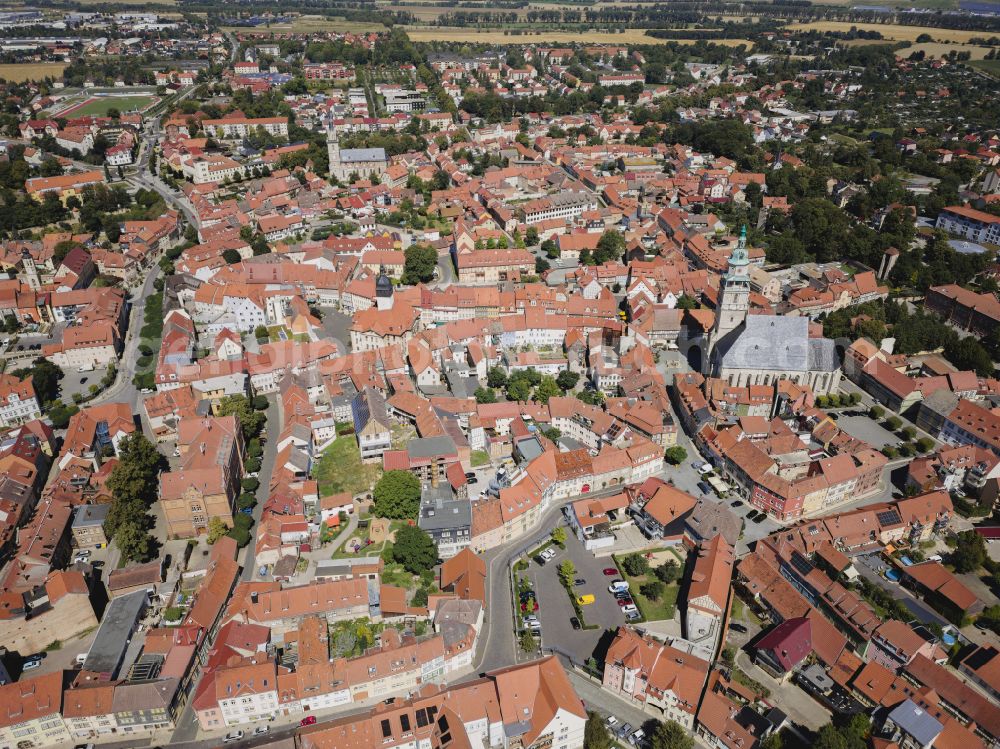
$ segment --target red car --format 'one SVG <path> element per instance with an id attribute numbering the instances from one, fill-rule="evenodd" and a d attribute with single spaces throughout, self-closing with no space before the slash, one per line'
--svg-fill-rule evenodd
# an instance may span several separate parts
<path id="1" fill-rule="evenodd" d="M 315 716 L 310 715 L 300 720 L 300 726 L 305 726 L 314 725 L 317 721 Z"/>
<path id="2" fill-rule="evenodd" d="M 634 601 L 630 598 L 624 598 L 622 599 L 618 599 L 617 602 L 620 607 L 624 608 L 625 606 L 634 605 Z"/>
<path id="3" fill-rule="evenodd" d="M 615 568 L 605 568 L 602 573 L 606 576 L 617 576 L 619 571 Z"/>

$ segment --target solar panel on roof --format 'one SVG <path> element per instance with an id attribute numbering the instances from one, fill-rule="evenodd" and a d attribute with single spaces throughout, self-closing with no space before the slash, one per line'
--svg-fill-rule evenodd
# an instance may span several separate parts
<path id="1" fill-rule="evenodd" d="M 901 523 L 901 518 L 897 510 L 894 509 L 890 510 L 881 511 L 876 514 L 877 520 L 881 526 L 883 526 Z"/>

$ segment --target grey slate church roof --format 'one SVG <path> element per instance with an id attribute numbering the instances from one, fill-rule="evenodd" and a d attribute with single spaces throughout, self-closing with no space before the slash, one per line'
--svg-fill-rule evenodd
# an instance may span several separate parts
<path id="1" fill-rule="evenodd" d="M 386 161 L 386 153 L 384 148 L 358 148 L 354 149 L 344 149 L 340 150 L 340 163 L 345 164 L 363 162 L 382 161 Z"/>
<path id="2" fill-rule="evenodd" d="M 809 339 L 809 321 L 808 317 L 764 315 L 748 315 L 743 327 L 727 340 L 720 341 L 722 368 L 772 370 L 792 372 L 819 371 L 832 371 L 840 367 L 834 343 L 828 339 Z"/>

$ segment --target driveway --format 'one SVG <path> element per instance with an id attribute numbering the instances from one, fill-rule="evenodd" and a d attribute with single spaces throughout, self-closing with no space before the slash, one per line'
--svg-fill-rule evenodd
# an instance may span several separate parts
<path id="1" fill-rule="evenodd" d="M 615 578 L 603 576 L 603 568 L 613 566 L 607 559 L 599 559 L 585 549 L 580 541 L 569 533 L 565 551 L 557 549 L 557 556 L 543 567 L 532 560 L 526 575 L 532 582 L 538 597 L 539 609 L 537 613 L 542 629 L 542 648 L 557 648 L 572 656 L 575 661 L 583 663 L 592 656 L 606 630 L 613 630 L 626 622 L 612 594 L 608 592 L 607 585 Z M 571 560 L 576 568 L 575 577 L 587 581 L 584 585 L 573 587 L 576 595 L 593 594 L 596 602 L 581 607 L 587 626 L 596 625 L 596 629 L 574 630 L 570 622 L 575 612 L 567 594 L 558 577 L 559 565 L 566 559 Z"/>

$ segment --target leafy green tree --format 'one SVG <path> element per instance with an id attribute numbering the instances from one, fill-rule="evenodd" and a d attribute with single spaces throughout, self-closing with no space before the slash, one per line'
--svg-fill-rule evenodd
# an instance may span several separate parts
<path id="1" fill-rule="evenodd" d="M 580 378 L 580 374 L 576 372 L 567 369 L 561 371 L 556 378 L 556 382 L 560 389 L 564 392 L 571 390 L 576 386 Z"/>
<path id="2" fill-rule="evenodd" d="M 122 557 L 127 561 L 145 561 L 150 556 L 153 540 L 141 522 L 130 519 L 120 524 L 114 537 L 114 542 L 118 547 Z"/>
<path id="3" fill-rule="evenodd" d="M 222 398 L 219 403 L 218 416 L 236 416 L 245 440 L 249 441 L 258 436 L 266 421 L 266 413 L 254 410 L 252 402 L 245 395 L 231 395 Z"/>
<path id="4" fill-rule="evenodd" d="M 487 383 L 490 388 L 502 388 L 506 386 L 508 378 L 506 373 L 500 366 L 494 366 L 487 371 Z"/>
<path id="5" fill-rule="evenodd" d="M 678 465 L 684 462 L 688 457 L 686 449 L 680 445 L 674 445 L 667 448 L 664 455 L 665 460 L 672 465 Z"/>
<path id="6" fill-rule="evenodd" d="M 575 578 L 576 570 L 574 563 L 571 560 L 567 559 L 559 564 L 559 577 L 563 584 L 567 586 L 571 586 Z"/>
<path id="7" fill-rule="evenodd" d="M 395 539 L 393 545 L 393 556 L 396 562 L 402 565 L 405 569 L 413 574 L 417 574 L 434 566 L 437 562 L 438 557 L 436 545 L 429 535 L 417 526 L 406 525 L 395 532 Z"/>
<path id="8" fill-rule="evenodd" d="M 496 403 L 497 401 L 495 391 L 491 388 L 486 388 L 480 387 L 475 390 L 474 395 L 476 402 L 482 404 Z"/>
<path id="9" fill-rule="evenodd" d="M 32 381 L 32 386 L 40 403 L 46 403 L 57 398 L 59 391 L 59 382 L 64 376 L 63 370 L 45 358 L 37 358 L 30 368 L 24 368 L 13 371 L 10 374 L 22 380 L 30 376 Z"/>
<path id="10" fill-rule="evenodd" d="M 242 548 L 249 544 L 251 537 L 250 530 L 253 525 L 253 521 L 252 517 L 243 513 L 239 513 L 234 517 L 233 528 L 229 531 L 228 535 L 236 541 L 239 548 Z"/>
<path id="11" fill-rule="evenodd" d="M 674 561 L 670 560 L 660 565 L 652 571 L 657 579 L 665 584 L 671 584 L 675 582 L 679 579 L 681 572 L 679 565 Z"/>
<path id="12" fill-rule="evenodd" d="M 668 720 L 657 725 L 650 736 L 650 749 L 694 749 L 694 740 L 687 730 L 673 720 Z"/>
<path id="13" fill-rule="evenodd" d="M 901 419 L 895 416 L 891 416 L 885 420 L 885 426 L 890 430 L 894 432 L 900 428 L 902 424 Z"/>
<path id="14" fill-rule="evenodd" d="M 233 249 L 226 249 L 222 254 L 223 259 L 225 260 L 227 264 L 235 264 L 241 262 L 241 257 L 238 251 Z"/>
<path id="15" fill-rule="evenodd" d="M 559 546 L 564 546 L 567 539 L 567 533 L 564 527 L 560 525 L 553 528 L 550 534 L 552 541 Z"/>
<path id="16" fill-rule="evenodd" d="M 956 572 L 963 573 L 975 572 L 982 566 L 987 557 L 985 542 L 982 536 L 973 530 L 969 530 L 958 533 L 958 545 L 951 556 L 951 560 L 954 565 Z"/>
<path id="17" fill-rule="evenodd" d="M 268 328 L 264 325 L 258 325 L 254 331 L 254 335 L 257 340 L 265 341 L 269 340 L 269 333 Z"/>
<path id="18" fill-rule="evenodd" d="M 415 244 L 406 249 L 403 274 L 401 279 L 403 283 L 408 284 L 426 283 L 432 280 L 438 259 L 436 250 L 429 245 Z"/>
<path id="19" fill-rule="evenodd" d="M 374 501 L 373 512 L 377 517 L 396 519 L 413 519 L 417 517 L 420 501 L 420 482 L 410 471 L 400 470 L 392 470 L 384 473 L 376 485 L 373 492 Z"/>
<path id="20" fill-rule="evenodd" d="M 138 501 L 147 506 L 151 505 L 157 495 L 157 481 L 158 475 L 164 464 L 164 459 L 153 445 L 141 432 L 136 431 L 122 439 L 118 445 L 118 460 L 107 481 L 107 487 L 115 501 Z"/>
<path id="21" fill-rule="evenodd" d="M 217 517 L 212 517 L 209 521 L 207 535 L 207 540 L 210 545 L 214 545 L 217 541 L 228 533 L 229 529 L 221 518 Z"/>
<path id="22" fill-rule="evenodd" d="M 653 580 L 640 585 L 640 591 L 647 599 L 654 601 L 658 601 L 663 595 L 666 589 L 665 584 L 659 580 Z"/>
<path id="23" fill-rule="evenodd" d="M 585 726 L 583 749 L 611 749 L 612 742 L 606 726 L 600 714 L 593 712 L 588 712 L 588 717 Z"/>
<path id="24" fill-rule="evenodd" d="M 547 404 L 551 397 L 561 396 L 562 392 L 555 379 L 549 375 L 545 375 L 541 379 L 534 393 L 534 400 L 540 403 Z"/>
<path id="25" fill-rule="evenodd" d="M 869 410 L 869 416 L 873 419 L 877 420 L 882 418 L 886 411 L 882 407 L 877 405 L 873 405 Z"/>
<path id="26" fill-rule="evenodd" d="M 645 575 L 650 571 L 650 566 L 648 561 L 644 555 L 636 553 L 632 553 L 624 557 L 621 562 L 622 567 L 627 574 L 633 577 Z"/>
<path id="27" fill-rule="evenodd" d="M 608 229 L 602 235 L 593 254 L 594 263 L 599 265 L 609 261 L 622 259 L 626 246 L 624 235 L 614 229 Z"/>

